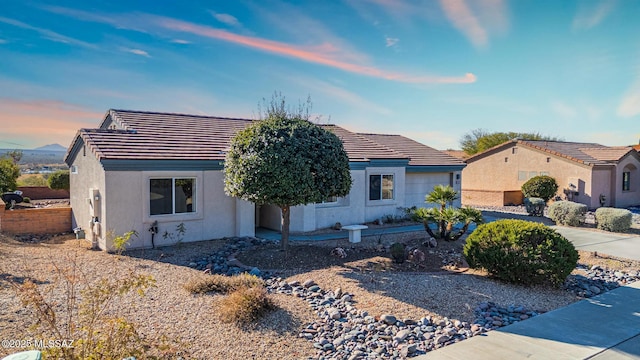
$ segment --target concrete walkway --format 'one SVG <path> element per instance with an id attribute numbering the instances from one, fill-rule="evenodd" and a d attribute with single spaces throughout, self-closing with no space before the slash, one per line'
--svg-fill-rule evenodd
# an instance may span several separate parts
<path id="1" fill-rule="evenodd" d="M 401 233 L 419 231 L 424 231 L 424 225 L 410 225 L 408 226 L 404 226 L 381 228 L 370 228 L 361 230 L 361 236 L 378 236 L 388 234 Z M 289 240 L 296 241 L 316 241 L 327 240 L 348 239 L 348 231 L 344 230 L 340 231 L 336 230 L 332 232 L 321 234 L 310 235 L 300 234 L 290 234 Z M 281 236 L 280 232 L 264 228 L 257 228 L 255 237 L 272 240 L 280 240 Z"/>
<path id="2" fill-rule="evenodd" d="M 632 234 L 612 233 L 570 227 L 558 226 L 550 226 L 553 228 L 573 243 L 577 250 L 592 251 L 617 257 L 638 260 L 640 261 L 640 236 Z"/>
<path id="3" fill-rule="evenodd" d="M 573 304 L 497 330 L 431 352 L 415 358 L 421 360 L 447 360 L 470 359 L 476 360 L 547 359 L 592 359 L 605 360 L 640 359 L 640 281 Z"/>

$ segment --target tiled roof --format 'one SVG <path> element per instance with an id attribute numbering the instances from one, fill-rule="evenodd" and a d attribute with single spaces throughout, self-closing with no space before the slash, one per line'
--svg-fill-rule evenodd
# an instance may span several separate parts
<path id="1" fill-rule="evenodd" d="M 610 147 L 594 143 L 585 143 L 554 141 L 543 141 L 517 140 L 518 143 L 524 145 L 558 156 L 581 163 L 588 165 L 600 165 L 614 163 L 618 161 L 632 149 L 631 147 Z"/>
<path id="2" fill-rule="evenodd" d="M 108 110 L 99 129 L 81 129 L 69 150 L 67 158 L 77 142 L 81 139 L 88 148 L 92 152 L 101 160 L 224 160 L 226 151 L 234 134 L 255 120 L 179 114 L 118 110 Z M 371 159 L 411 159 L 410 165 L 464 165 L 460 161 L 434 149 L 404 137 L 396 135 L 357 134 L 335 125 L 320 125 L 338 136 L 342 141 L 350 161 L 359 162 Z"/>
<path id="3" fill-rule="evenodd" d="M 410 159 L 409 165 L 420 166 L 462 165 L 464 165 L 463 161 L 457 158 L 451 156 L 445 153 L 413 140 L 400 135 L 372 134 L 359 134 L 375 142 L 393 149 L 408 156 Z"/>

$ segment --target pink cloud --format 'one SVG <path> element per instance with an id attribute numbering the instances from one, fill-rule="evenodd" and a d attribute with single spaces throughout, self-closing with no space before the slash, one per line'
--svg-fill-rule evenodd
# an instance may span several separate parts
<path id="1" fill-rule="evenodd" d="M 481 26 L 480 22 L 467 5 L 464 0 L 440 0 L 440 3 L 447 17 L 456 28 L 461 32 L 477 47 L 482 47 L 486 46 L 488 39 L 487 31 Z"/>
<path id="2" fill-rule="evenodd" d="M 336 52 L 336 48 L 331 44 L 327 43 L 313 47 L 301 47 L 280 42 L 254 37 L 240 35 L 217 29 L 169 18 L 156 17 L 158 26 L 168 29 L 220 40 L 279 55 L 319 64 L 362 75 L 407 83 L 471 83 L 476 81 L 476 77 L 472 74 L 468 73 L 461 77 L 423 76 L 419 76 L 382 70 L 375 67 L 346 62 L 333 56 Z"/>
<path id="3" fill-rule="evenodd" d="M 54 142 L 65 146 L 69 145 L 74 135 L 80 127 L 95 127 L 101 120 L 104 114 L 71 104 L 53 100 L 21 100 L 6 98 L 0 98 L 0 124 L 2 124 L 3 130 L 0 136 L 0 141 L 22 144 L 28 147 Z M 35 143 L 27 143 L 31 140 Z"/>

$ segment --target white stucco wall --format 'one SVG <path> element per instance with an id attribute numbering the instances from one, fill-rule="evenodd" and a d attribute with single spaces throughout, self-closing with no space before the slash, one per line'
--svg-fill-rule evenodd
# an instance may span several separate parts
<path id="1" fill-rule="evenodd" d="M 461 172 L 457 171 L 450 175 L 452 173 L 406 173 L 406 186 L 405 207 L 410 207 L 414 206 L 419 207 L 431 207 L 434 205 L 432 204 L 425 203 L 425 196 L 430 193 L 436 185 L 450 185 L 451 176 L 453 179 L 453 184 L 452 186 L 458 193 L 461 197 L 461 179 L 455 179 L 461 176 Z M 460 198 L 454 202 L 454 206 L 458 207 L 462 206 Z"/>
<path id="2" fill-rule="evenodd" d="M 105 212 L 104 196 L 105 190 L 105 181 L 104 172 L 102 166 L 94 155 L 87 149 L 81 148 L 76 157 L 71 165 L 77 168 L 77 173 L 70 172 L 70 203 L 72 210 L 72 224 L 73 228 L 81 227 L 84 230 L 87 241 L 94 241 L 103 249 L 105 245 L 105 233 L 100 225 L 93 227 L 97 233 L 92 232 L 91 220 L 94 216 L 98 217 L 100 224 L 104 223 L 103 215 Z M 99 196 L 98 202 L 91 195 L 90 189 L 96 189 L 95 193 Z"/>
<path id="3" fill-rule="evenodd" d="M 370 167 L 366 169 L 365 178 L 365 222 L 374 221 L 388 215 L 395 215 L 399 212 L 398 207 L 405 207 L 405 196 L 406 192 L 405 187 L 405 167 Z M 394 198 L 387 200 L 369 200 L 369 196 L 368 192 L 370 175 L 377 175 L 380 174 L 394 174 Z"/>
<path id="4" fill-rule="evenodd" d="M 183 224 L 186 230 L 181 241 L 188 242 L 235 236 L 253 236 L 255 232 L 254 208 L 252 204 L 225 195 L 223 188 L 223 175 L 221 171 L 109 171 L 106 175 L 106 187 L 105 191 L 106 207 L 104 222 L 107 230 L 114 235 L 120 235 L 131 230 L 138 231 L 138 238 L 133 238 L 128 248 L 141 248 L 151 247 L 151 233 L 148 231 L 154 221 L 158 221 L 158 233 L 154 237 L 155 246 L 171 245 L 180 239 L 177 230 L 178 224 Z M 195 213 L 150 216 L 149 182 L 151 178 L 169 178 L 171 177 L 187 177 L 196 179 L 195 200 Z M 107 250 L 112 245 L 107 243 Z"/>
<path id="5" fill-rule="evenodd" d="M 353 183 L 350 193 L 344 198 L 338 199 L 338 203 L 322 204 L 315 204 L 315 216 L 314 225 L 316 229 L 331 227 L 338 222 L 343 225 L 361 224 L 365 222 L 365 200 L 367 192 L 365 186 L 365 170 L 352 170 L 351 175 Z"/>

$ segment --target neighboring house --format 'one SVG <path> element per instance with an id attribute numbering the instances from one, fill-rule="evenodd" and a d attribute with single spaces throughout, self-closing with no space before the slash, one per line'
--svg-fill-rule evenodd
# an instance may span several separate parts
<path id="1" fill-rule="evenodd" d="M 153 238 L 155 246 L 167 245 L 180 240 L 185 242 L 235 236 L 253 236 L 257 226 L 280 230 L 280 209 L 272 205 L 258 205 L 225 195 L 223 167 L 226 152 L 235 133 L 251 124 L 253 120 L 161 113 L 109 110 L 98 129 L 80 129 L 70 146 L 65 159 L 70 168 L 71 202 L 74 226 L 84 229 L 87 237 L 102 249 L 112 250 L 114 237 L 131 230 L 137 231 L 138 237 L 133 237 L 129 248 L 152 247 L 150 228 L 157 225 L 157 232 Z M 335 125 L 321 125 L 341 138 L 348 154 L 353 182 L 352 190 L 346 197 L 329 199 L 324 203 L 292 207 L 290 231 L 303 232 L 329 227 L 338 222 L 344 225 L 363 223 L 389 215 L 398 215 L 402 207 L 423 206 L 425 196 L 437 184 L 448 184 L 460 191 L 461 172 L 465 165 L 462 161 L 407 138 L 395 135 L 357 134 Z M 181 223 L 187 231 L 181 236 L 176 229 Z"/>
<path id="2" fill-rule="evenodd" d="M 466 160 L 467 166 L 463 171 L 462 192 L 462 203 L 466 205 L 502 205 L 522 203 L 521 186 L 531 177 L 539 175 L 548 175 L 556 179 L 559 187 L 558 194 L 561 198 L 585 204 L 590 208 L 605 206 L 624 207 L 640 204 L 640 154 L 631 147 L 610 147 L 592 143 L 582 143 L 555 141 L 536 141 L 514 140 L 502 144 L 475 155 Z"/>

